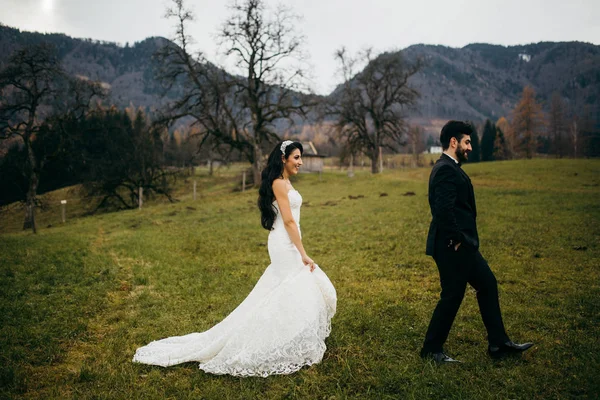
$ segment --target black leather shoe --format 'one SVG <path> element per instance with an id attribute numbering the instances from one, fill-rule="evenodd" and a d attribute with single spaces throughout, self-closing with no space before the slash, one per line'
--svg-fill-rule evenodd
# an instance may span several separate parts
<path id="1" fill-rule="evenodd" d="M 461 361 L 452 358 L 442 352 L 437 352 L 439 353 L 430 353 L 422 354 L 421 357 L 425 359 L 430 359 L 436 362 L 437 363 L 461 363 Z"/>
<path id="2" fill-rule="evenodd" d="M 491 345 L 488 348 L 488 352 L 491 358 L 498 359 L 510 355 L 520 354 L 533 346 L 533 343 L 527 343 L 519 344 L 509 341 L 499 346 L 495 346 Z"/>

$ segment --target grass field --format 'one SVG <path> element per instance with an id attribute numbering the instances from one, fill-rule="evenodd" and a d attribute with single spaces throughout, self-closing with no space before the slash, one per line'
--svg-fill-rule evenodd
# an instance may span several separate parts
<path id="1" fill-rule="evenodd" d="M 224 172 L 209 178 L 203 170 L 179 182 L 178 203 L 151 202 L 143 209 L 78 218 L 76 208 L 65 225 L 55 222 L 35 236 L 28 232 L 14 232 L 23 215 L 6 215 L 0 240 L 0 398 L 147 399 L 243 399 L 316 398 L 320 399 L 475 398 L 523 399 L 598 398 L 600 387 L 600 160 L 526 160 L 465 165 L 474 185 L 478 203 L 481 250 L 497 276 L 505 324 L 514 341 L 534 341 L 536 346 L 521 358 L 493 362 L 487 357 L 485 333 L 473 291 L 468 290 L 445 349 L 465 363 L 437 366 L 419 359 L 418 350 L 440 291 L 435 263 L 423 253 L 430 216 L 426 197 L 429 168 L 386 171 L 377 177 L 359 170 L 352 180 L 340 172 L 298 176 L 293 185 L 303 194 L 302 227 L 306 249 L 329 276 L 338 292 L 338 311 L 323 362 L 292 375 L 263 378 L 238 378 L 203 374 L 194 362 L 165 369 L 130 363 L 136 348 L 158 338 L 205 330 L 221 320 L 245 298 L 269 262 L 266 246 L 267 232 L 261 229 L 255 191 L 232 192 L 236 174 Z M 194 202 L 188 189 L 190 179 L 198 179 L 202 195 Z"/>

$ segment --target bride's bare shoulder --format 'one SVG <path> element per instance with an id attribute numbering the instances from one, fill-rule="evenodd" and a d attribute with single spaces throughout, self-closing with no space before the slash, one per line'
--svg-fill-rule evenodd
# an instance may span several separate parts
<path id="1" fill-rule="evenodd" d="M 284 179 L 280 178 L 277 178 L 273 181 L 272 186 L 273 187 L 280 186 L 284 186 L 285 188 L 286 182 Z"/>
<path id="2" fill-rule="evenodd" d="M 279 179 L 275 179 L 272 184 L 272 188 L 274 192 L 283 192 L 287 191 L 287 184 L 285 180 L 278 178 Z"/>

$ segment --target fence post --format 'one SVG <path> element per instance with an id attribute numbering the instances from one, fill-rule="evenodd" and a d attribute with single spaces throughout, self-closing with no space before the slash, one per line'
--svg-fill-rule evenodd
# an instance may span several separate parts
<path id="1" fill-rule="evenodd" d="M 242 177 L 242 192 L 245 192 L 246 184 L 246 172 L 244 169 Z"/>
<path id="2" fill-rule="evenodd" d="M 197 182 L 195 179 L 193 182 L 193 198 L 194 202 L 196 200 L 197 186 Z"/>
<path id="3" fill-rule="evenodd" d="M 66 205 L 67 201 L 65 200 L 61 200 L 61 209 L 62 219 L 62 223 L 65 223 L 66 221 Z"/>
<path id="4" fill-rule="evenodd" d="M 142 209 L 143 199 L 143 187 L 140 186 L 139 189 L 139 209 Z"/>

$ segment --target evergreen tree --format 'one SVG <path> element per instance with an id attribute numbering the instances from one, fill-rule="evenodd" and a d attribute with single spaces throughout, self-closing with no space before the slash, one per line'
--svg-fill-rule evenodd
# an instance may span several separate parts
<path id="1" fill-rule="evenodd" d="M 16 142 L 9 146 L 6 152 L 0 159 L 0 189 L 0 206 L 4 206 L 17 201 L 21 201 L 26 195 L 28 187 L 28 182 L 27 178 L 23 173 L 27 160 L 27 152 L 24 146 L 21 146 Z"/>
<path id="2" fill-rule="evenodd" d="M 494 124 L 488 119 L 485 124 L 482 138 L 481 143 L 481 161 L 494 161 L 494 146 L 496 138 L 496 128 Z"/>
<path id="3" fill-rule="evenodd" d="M 481 158 L 480 155 L 480 147 L 478 134 L 477 129 L 474 124 L 470 123 L 472 124 L 474 130 L 472 135 L 471 136 L 471 142 L 472 150 L 468 158 L 468 162 L 472 163 L 479 162 Z"/>
<path id="4" fill-rule="evenodd" d="M 167 179 L 167 173 L 163 166 L 163 153 L 162 128 L 158 125 L 152 125 L 141 109 L 132 113 L 133 119 L 125 112 L 112 107 L 108 110 L 97 110 L 81 123 L 78 140 L 81 150 L 83 187 L 87 195 L 101 198 L 96 208 L 128 209 L 137 207 L 139 196 L 139 187 L 143 188 L 143 197 L 162 195 L 172 200 Z"/>
<path id="5" fill-rule="evenodd" d="M 436 141 L 432 135 L 428 135 L 427 138 L 426 144 L 427 148 L 429 148 L 433 146 L 440 145 L 436 143 Z"/>
<path id="6" fill-rule="evenodd" d="M 179 148 L 179 146 L 174 137 L 174 132 L 170 132 L 166 135 L 163 156 L 165 165 L 173 166 L 177 164 L 176 159 Z"/>
<path id="7" fill-rule="evenodd" d="M 23 175 L 22 181 L 27 182 L 27 189 L 20 200 L 24 202 L 26 212 L 23 227 L 37 233 L 36 210 L 39 204 L 38 193 L 45 187 L 40 182 L 46 163 L 55 159 L 61 150 L 62 141 L 59 136 L 62 132 L 62 127 L 67 120 L 81 117 L 88 110 L 92 97 L 101 93 L 100 86 L 94 83 L 71 78 L 66 73 L 59 61 L 56 48 L 46 42 L 36 45 L 26 46 L 15 51 L 0 71 L 0 140 L 18 141 L 26 156 L 19 172 Z"/>

